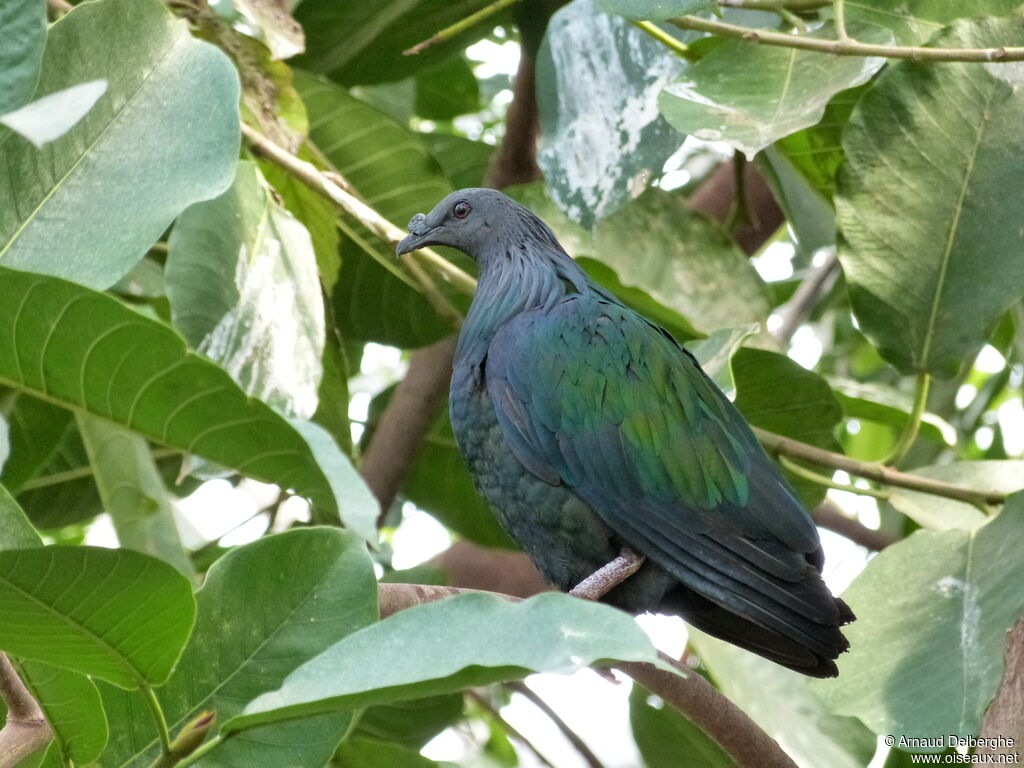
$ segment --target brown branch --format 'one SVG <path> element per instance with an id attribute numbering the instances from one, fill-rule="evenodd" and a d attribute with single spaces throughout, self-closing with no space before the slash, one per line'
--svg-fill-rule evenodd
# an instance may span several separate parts
<path id="1" fill-rule="evenodd" d="M 995 697 L 989 706 L 982 724 L 981 737 L 993 741 L 977 748 L 977 754 L 993 754 L 1016 755 L 1018 762 L 1024 749 L 1024 618 L 1020 618 L 1007 634 L 1003 676 Z M 1007 739 L 1013 739 L 1013 747 L 1006 743 Z"/>
<path id="2" fill-rule="evenodd" d="M 549 768 L 556 768 L 532 742 L 502 716 L 498 710 L 483 696 L 475 691 L 471 690 L 466 694 L 491 716 L 511 738 L 519 742 L 532 753 L 541 763 Z"/>
<path id="3" fill-rule="evenodd" d="M 741 710 L 700 675 L 682 668 L 668 656 L 658 653 L 663 661 L 678 668 L 685 677 L 642 662 L 621 662 L 614 665 L 681 713 L 699 727 L 728 753 L 740 768 L 797 768 L 793 762 L 775 741 Z M 401 610 L 466 592 L 480 591 L 425 585 L 380 583 L 379 588 L 380 614 L 382 619 Z M 508 595 L 497 595 L 510 600 L 519 599 Z"/>
<path id="4" fill-rule="evenodd" d="M 737 38 L 764 45 L 789 48 L 840 56 L 880 57 L 918 61 L 969 62 L 1007 62 L 1024 60 L 1024 47 L 964 48 L 960 49 L 881 45 L 860 42 L 849 38 L 831 40 L 750 28 L 702 18 L 697 16 L 683 16 L 667 20 L 681 29 L 705 32 L 724 37 Z"/>
<path id="5" fill-rule="evenodd" d="M 0 768 L 12 768 L 22 760 L 47 744 L 53 737 L 53 732 L 38 704 L 19 677 L 13 666 L 5 654 L 0 653 L 0 696 L 6 704 L 8 712 L 5 725 L 0 731 Z"/>
<path id="6" fill-rule="evenodd" d="M 809 319 L 822 295 L 826 294 L 834 284 L 840 272 L 836 249 L 832 247 L 822 264 L 814 268 L 801 283 L 789 301 L 778 310 L 783 322 L 774 334 L 785 349 L 799 327 Z"/>
<path id="7" fill-rule="evenodd" d="M 1005 502 L 1006 494 L 975 489 L 947 483 L 922 476 L 903 472 L 884 465 L 861 461 L 754 427 L 755 434 L 769 452 L 798 458 L 891 486 L 899 487 L 956 500 L 975 505 L 999 505 Z"/>
<path id="8" fill-rule="evenodd" d="M 899 539 L 882 531 L 869 528 L 847 515 L 831 500 L 824 500 L 812 513 L 813 520 L 819 526 L 839 534 L 859 545 L 873 551 L 879 551 L 892 544 L 896 543 Z"/>
<path id="9" fill-rule="evenodd" d="M 580 737 L 540 696 L 521 681 L 513 681 L 506 684 L 508 688 L 525 697 L 536 707 L 545 714 L 575 748 L 590 768 L 603 768 L 603 764 Z"/>

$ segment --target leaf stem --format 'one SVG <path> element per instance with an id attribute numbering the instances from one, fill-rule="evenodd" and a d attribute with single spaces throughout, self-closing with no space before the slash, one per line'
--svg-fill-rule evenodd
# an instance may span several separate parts
<path id="1" fill-rule="evenodd" d="M 387 242 L 395 244 L 404 237 L 406 233 L 354 195 L 341 187 L 330 175 L 322 173 L 312 164 L 295 156 L 244 123 L 241 127 L 243 138 L 253 152 L 279 167 L 320 195 L 331 201 L 345 214 L 357 220 L 373 233 Z M 460 291 L 471 295 L 475 290 L 477 280 L 429 248 L 416 250 L 417 257 Z"/>
<path id="2" fill-rule="evenodd" d="M 862 488 L 852 485 L 837 482 L 825 475 L 806 468 L 784 455 L 780 455 L 779 460 L 782 465 L 793 474 L 804 479 L 827 488 L 873 497 L 879 499 L 887 499 L 891 496 L 890 492 L 867 488 Z"/>
<path id="3" fill-rule="evenodd" d="M 693 60 L 694 56 L 689 50 L 688 46 L 663 30 L 651 21 L 631 21 L 635 26 L 653 38 L 662 43 L 681 57 L 688 60 Z"/>
<path id="4" fill-rule="evenodd" d="M 930 376 L 926 373 L 922 373 L 916 378 L 914 400 L 910 416 L 894 448 L 884 463 L 888 465 L 893 465 L 899 462 L 907 453 L 917 437 L 924 412 L 926 407 L 930 383 Z"/>
<path id="5" fill-rule="evenodd" d="M 776 12 L 783 10 L 794 12 L 810 12 L 831 5 L 833 0 L 717 0 L 720 6 L 746 9 L 751 10 L 760 10 Z"/>
<path id="6" fill-rule="evenodd" d="M 844 0 L 834 0 L 833 5 L 834 21 L 838 38 L 840 42 L 846 43 L 853 42 L 846 29 L 845 16 Z"/>
<path id="7" fill-rule="evenodd" d="M 181 760 L 176 764 L 176 768 L 184 768 L 195 763 L 215 748 L 224 742 L 225 738 L 218 734 L 204 743 L 192 753 Z"/>
<path id="8" fill-rule="evenodd" d="M 999 505 L 1005 502 L 1006 494 L 959 486 L 919 475 L 902 472 L 882 464 L 862 461 L 754 427 L 754 434 L 771 454 L 789 456 L 836 469 L 886 485 L 908 489 L 978 505 Z"/>
<path id="9" fill-rule="evenodd" d="M 848 39 L 829 40 L 745 27 L 689 15 L 670 19 L 669 22 L 682 29 L 706 32 L 715 35 L 743 39 L 753 43 L 796 49 L 841 56 L 881 57 L 919 61 L 1000 62 L 1024 61 L 1024 47 L 966 48 L 953 49 L 906 46 L 876 45 Z"/>
<path id="10" fill-rule="evenodd" d="M 147 706 L 156 725 L 162 753 L 165 755 L 171 754 L 171 741 L 167 722 L 162 708 L 153 688 L 147 683 L 144 682 L 139 686 Z"/>
<path id="11" fill-rule="evenodd" d="M 453 38 L 474 26 L 478 23 L 512 5 L 519 0 L 495 0 L 497 1 L 483 8 L 434 34 L 434 35 L 404 51 L 402 55 L 414 55 L 435 44 L 445 42 Z"/>

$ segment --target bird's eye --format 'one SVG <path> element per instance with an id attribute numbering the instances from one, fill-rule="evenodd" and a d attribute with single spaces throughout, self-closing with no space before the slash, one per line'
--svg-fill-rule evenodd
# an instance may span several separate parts
<path id="1" fill-rule="evenodd" d="M 471 213 L 472 209 L 471 205 L 465 201 L 459 201 L 453 208 L 453 215 L 459 219 L 464 219 Z"/>

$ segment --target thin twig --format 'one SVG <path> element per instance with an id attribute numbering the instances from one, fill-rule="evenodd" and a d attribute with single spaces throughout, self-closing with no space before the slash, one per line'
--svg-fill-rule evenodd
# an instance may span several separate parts
<path id="1" fill-rule="evenodd" d="M 489 714 L 510 737 L 519 742 L 532 753 L 543 765 L 553 768 L 555 767 L 531 741 L 503 717 L 497 709 L 490 704 L 485 697 L 473 690 L 467 690 L 466 695 Z"/>
<path id="2" fill-rule="evenodd" d="M 779 311 L 783 321 L 774 335 L 784 347 L 788 345 L 796 331 L 811 315 L 820 298 L 831 288 L 839 274 L 839 263 L 834 246 L 829 251 L 823 263 L 813 269 L 809 275 L 803 280 L 791 298 Z"/>
<path id="3" fill-rule="evenodd" d="M 760 441 L 770 453 L 790 456 L 843 471 L 890 486 L 895 486 L 978 505 L 999 505 L 1005 502 L 1006 494 L 960 486 L 909 473 L 902 472 L 881 464 L 860 461 L 855 459 L 754 427 L 754 432 Z"/>
<path id="4" fill-rule="evenodd" d="M 5 654 L 0 653 L 0 696 L 8 708 L 5 726 L 0 731 L 0 768 L 12 768 L 42 747 L 53 738 L 53 732 L 39 705 L 19 677 L 14 667 Z"/>
<path id="5" fill-rule="evenodd" d="M 638 28 L 653 38 L 657 40 L 669 48 L 682 58 L 693 61 L 694 57 L 687 45 L 666 32 L 652 22 L 648 21 L 633 21 L 632 23 Z"/>
<path id="6" fill-rule="evenodd" d="M 841 56 L 880 57 L 921 61 L 967 62 L 1001 62 L 1024 61 L 1024 47 L 964 48 L 933 48 L 906 46 L 877 45 L 851 40 L 831 40 L 744 27 L 694 16 L 681 16 L 668 21 L 681 29 L 700 31 L 721 36 L 743 39 L 749 42 Z"/>
<path id="7" fill-rule="evenodd" d="M 602 763 L 581 738 L 540 696 L 521 681 L 513 681 L 506 684 L 509 689 L 525 697 L 536 707 L 543 712 L 572 744 L 590 768 L 604 768 Z"/>
<path id="8" fill-rule="evenodd" d="M 813 510 L 812 516 L 816 524 L 821 527 L 839 534 L 859 545 L 873 551 L 880 551 L 886 547 L 896 543 L 899 539 L 882 531 L 869 528 L 844 513 L 833 501 L 827 499 Z"/>
<path id="9" fill-rule="evenodd" d="M 659 653 L 660 659 L 679 670 L 679 674 L 640 662 L 621 662 L 614 665 L 677 710 L 700 728 L 729 754 L 739 768 L 797 768 L 774 739 L 764 731 L 738 707 L 701 676 L 683 668 L 669 656 Z M 380 583 L 378 587 L 381 620 L 407 608 L 461 594 L 481 591 L 430 585 L 391 583 Z M 514 602 L 518 598 L 489 592 Z"/>
<path id="10" fill-rule="evenodd" d="M 252 151 L 278 166 L 314 191 L 331 201 L 348 215 L 358 220 L 372 232 L 387 242 L 395 244 L 404 237 L 406 233 L 369 206 L 341 187 L 309 162 L 302 160 L 243 123 L 241 129 L 246 142 Z M 469 294 L 475 291 L 476 283 L 475 279 L 430 249 L 420 249 L 416 252 L 420 259 L 459 290 Z"/>
<path id="11" fill-rule="evenodd" d="M 806 468 L 785 456 L 779 456 L 780 463 L 792 473 L 804 479 L 827 488 L 844 491 L 850 493 L 869 496 L 878 499 L 887 499 L 892 495 L 888 492 L 867 488 L 861 488 L 851 485 L 836 482 L 832 478 Z"/>
<path id="12" fill-rule="evenodd" d="M 483 8 L 442 30 L 425 40 L 404 51 L 402 55 L 414 55 L 433 45 L 450 40 L 489 17 L 514 4 L 517 0 L 495 0 L 497 1 Z"/>

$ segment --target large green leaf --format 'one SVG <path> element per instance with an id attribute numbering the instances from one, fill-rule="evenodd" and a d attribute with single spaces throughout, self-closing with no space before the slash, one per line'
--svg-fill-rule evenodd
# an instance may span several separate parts
<path id="1" fill-rule="evenodd" d="M 0 613 L 5 619 L 0 625 L 0 647 L 15 655 L 75 670 L 109 681 L 121 687 L 136 688 L 145 683 L 160 684 L 167 679 L 190 634 L 195 616 L 195 605 L 189 581 L 169 565 L 135 552 L 87 547 L 35 548 L 0 552 Z"/>
<path id="2" fill-rule="evenodd" d="M 5 43 L 0 48 L 0 116 L 18 108 L 30 100 L 36 87 L 46 39 L 46 6 L 38 0 L 3 0 L 0 4 L 0 29 L 4 30 Z"/>
<path id="3" fill-rule="evenodd" d="M 224 724 L 226 734 L 261 724 L 325 712 L 350 710 L 361 706 L 419 698 L 522 677 L 530 671 L 568 672 L 596 662 L 620 660 L 645 661 L 662 665 L 645 634 L 628 615 L 603 604 L 583 601 L 562 594 L 544 593 L 518 604 L 487 594 L 467 594 L 407 609 L 351 635 L 292 672 L 278 691 L 257 698 L 243 713 Z"/>
<path id="4" fill-rule="evenodd" d="M 948 24 L 958 18 L 1008 15 L 1021 6 L 1021 0 L 972 0 L 966 3 L 959 0 L 904 0 L 896 4 L 891 0 L 850 0 L 846 4 L 847 16 L 850 21 L 873 25 L 893 32 L 897 43 L 904 45 L 921 45 Z"/>
<path id="5" fill-rule="evenodd" d="M 983 713 L 1000 681 L 1006 632 L 1024 612 L 1024 560 L 1019 556 L 1024 542 L 1024 494 L 1015 494 L 995 519 L 976 530 L 919 531 L 877 555 L 843 595 L 859 618 L 845 630 L 851 642 L 851 651 L 839 658 L 840 677 L 820 688 L 835 712 L 858 715 L 875 733 L 932 737 L 977 735 Z"/>
<path id="6" fill-rule="evenodd" d="M 823 56 L 819 53 L 789 48 L 764 46 L 738 39 L 722 42 L 663 91 L 659 99 L 659 108 L 670 123 L 680 131 L 705 140 L 726 142 L 750 157 L 782 137 L 815 124 L 820 120 L 831 97 L 838 92 L 866 82 L 885 62 L 880 58 Z M 810 37 L 834 38 L 834 30 L 828 25 L 812 33 Z"/>
<path id="7" fill-rule="evenodd" d="M 376 83 L 401 79 L 444 59 L 491 31 L 497 22 L 493 17 L 446 41 L 432 45 L 417 55 L 405 56 L 403 51 L 425 40 L 434 34 L 489 4 L 492 0 L 367 0 L 360 2 L 338 2 L 334 0 L 304 0 L 294 14 L 306 31 L 306 53 L 295 61 L 298 66 L 324 74 L 345 85 Z"/>
<path id="8" fill-rule="evenodd" d="M 415 109 L 418 116 L 432 120 L 450 120 L 460 115 L 472 112 L 477 112 L 481 109 L 479 85 L 469 61 L 464 56 L 455 56 L 438 65 L 418 74 L 415 79 Z"/>
<path id="9" fill-rule="evenodd" d="M 113 284 L 137 262 L 177 214 L 190 203 L 220 194 L 230 182 L 238 149 L 238 78 L 228 59 L 215 47 L 192 38 L 184 21 L 176 21 L 159 0 L 101 0 L 75 9 L 52 27 L 49 33 L 37 98 L 87 80 L 107 79 L 110 88 L 88 115 L 63 137 L 38 151 L 21 137 L 8 136 L 0 148 L 0 264 L 62 276 L 101 289 Z"/>
<path id="10" fill-rule="evenodd" d="M 736 247 L 721 228 L 691 208 L 681 195 L 652 188 L 611 216 L 598 221 L 594 229 L 594 252 L 596 257 L 614 269 L 623 283 L 643 289 L 658 301 L 683 315 L 700 331 L 707 332 L 722 328 L 766 321 L 770 308 L 764 284 L 745 254 Z"/>
<path id="11" fill-rule="evenodd" d="M 436 162 L 419 138 L 405 127 L 336 86 L 307 74 L 296 73 L 295 83 L 306 102 L 309 114 L 311 139 L 365 201 L 402 229 L 416 212 L 428 211 L 451 190 Z M 450 333 L 452 329 L 439 318 L 420 292 L 394 274 L 393 245 L 355 227 L 386 263 L 387 268 L 346 238 L 344 245 L 343 271 L 332 295 L 335 317 L 346 339 L 370 340 L 406 347 L 426 345 Z"/>
<path id="12" fill-rule="evenodd" d="M 212 363 L 186 350 L 184 340 L 166 325 L 139 315 L 112 297 L 54 278 L 0 269 L 0 326 L 11 331 L 0 336 L 0 382 L 112 421 L 160 443 L 206 458 L 261 480 L 278 484 L 309 497 L 324 516 L 333 517 L 342 505 L 346 522 L 366 537 L 375 537 L 376 503 L 336 445 L 322 430 L 307 422 L 288 422 L 263 403 L 248 398 L 226 373 Z"/>
<path id="13" fill-rule="evenodd" d="M 164 560 L 188 577 L 194 575 L 194 568 L 181 542 L 169 496 L 147 443 L 145 439 L 106 420 L 85 414 L 78 414 L 77 423 L 93 469 L 94 478 L 106 512 L 110 515 L 121 546 Z"/>
<path id="14" fill-rule="evenodd" d="M 980 490 L 1010 494 L 1024 489 L 1024 461 L 1019 460 L 987 461 L 962 461 L 913 469 L 914 474 Z M 893 488 L 887 502 L 921 526 L 937 530 L 958 529 L 973 530 L 990 519 L 975 507 L 966 503 L 900 488 Z"/>
<path id="15" fill-rule="evenodd" d="M 679 147 L 681 139 L 657 112 L 656 103 L 659 91 L 682 71 L 685 64 L 662 45 L 624 19 L 601 11 L 594 0 L 575 0 L 552 16 L 537 60 L 537 97 L 542 129 L 538 160 L 555 201 L 572 219 L 588 226 L 630 200 L 637 177 L 660 173 L 665 160 Z"/>
<path id="16" fill-rule="evenodd" d="M 20 677 L 39 704 L 52 728 L 61 751 L 79 765 L 88 765 L 102 753 L 108 737 L 108 728 L 99 693 L 95 684 L 86 676 L 70 670 L 37 661 L 19 660 L 15 662 Z"/>
<path id="17" fill-rule="evenodd" d="M 360 539 L 339 529 L 306 528 L 266 538 L 227 553 L 211 567 L 202 588 L 196 593 L 197 615 L 194 634 L 172 676 L 157 694 L 173 731 L 205 710 L 215 710 L 221 722 L 238 714 L 247 703 L 264 692 L 275 689 L 297 667 L 352 632 L 377 619 L 377 589 L 372 564 Z M 349 724 L 350 716 L 335 714 L 266 727 L 238 735 L 203 758 L 203 766 L 324 765 Z M 101 761 L 106 766 L 146 768 L 160 752 L 140 694 L 104 685 L 101 692 L 112 722 L 111 739 Z"/>
<path id="18" fill-rule="evenodd" d="M 460 692 L 426 698 L 370 707 L 362 712 L 352 736 L 396 743 L 417 750 L 426 745 L 433 737 L 460 719 L 464 709 L 464 698 Z"/>
<path id="19" fill-rule="evenodd" d="M 765 148 L 755 161 L 758 169 L 769 186 L 776 201 L 782 210 L 796 238 L 796 242 L 803 254 L 808 255 L 821 248 L 834 245 L 836 241 L 835 213 L 830 198 L 826 198 L 796 163 L 776 144 Z M 800 131 L 797 135 L 805 134 L 809 131 Z"/>
<path id="20" fill-rule="evenodd" d="M 23 484 L 37 474 L 53 457 L 68 428 L 71 418 L 71 413 L 48 402 L 22 393 L 18 397 L 8 416 L 10 428 L 10 446 L 11 454 L 3 465 L 0 478 L 14 494 L 18 494 Z"/>
<path id="21" fill-rule="evenodd" d="M 1024 122 L 1024 81 L 1011 83 L 994 74 L 1000 72 L 1011 78 L 1017 70 L 1000 70 L 969 64 L 933 66 L 904 62 L 890 67 L 860 101 L 842 136 L 847 159 L 838 176 L 837 215 L 845 242 L 839 250 L 855 312 L 863 330 L 887 359 L 905 372 L 924 371 L 944 377 L 953 375 L 972 351 L 980 347 L 997 318 L 1024 293 L 1024 234 L 1016 214 L 1024 208 L 1024 187 L 1017 182 L 1024 173 L 1024 156 L 1016 150 L 1019 138 L 1016 127 Z M 936 44 L 954 47 L 1009 45 L 1020 41 L 1024 23 L 1019 16 L 958 24 L 935 40 Z"/>
<path id="22" fill-rule="evenodd" d="M 855 717 L 842 717 L 832 714 L 810 686 L 808 678 L 720 640 L 690 628 L 688 634 L 691 645 L 725 696 L 738 706 L 772 737 L 801 768 L 862 768 L 867 765 L 875 751 L 876 741 L 872 733 Z"/>
<path id="23" fill-rule="evenodd" d="M 286 414 L 308 418 L 316 411 L 325 339 L 324 307 L 312 240 L 307 229 L 277 203 L 254 163 L 239 162 L 233 185 L 217 199 L 190 206 L 177 220 L 169 240 L 169 252 L 165 272 L 167 293 L 174 323 L 192 347 L 221 365 L 249 395 L 260 399 Z"/>
<path id="24" fill-rule="evenodd" d="M 827 383 L 817 374 L 807 370 L 784 355 L 758 349 L 742 348 L 733 358 L 732 362 L 737 391 L 735 405 L 750 423 L 760 428 L 833 451 L 840 451 L 840 446 L 833 433 L 842 418 L 842 410 Z M 792 475 L 787 475 L 805 504 L 811 508 L 821 501 L 826 490 L 822 487 Z"/>
<path id="25" fill-rule="evenodd" d="M 645 20 L 662 21 L 669 18 L 711 10 L 717 8 L 717 0 L 597 0 L 601 7 L 608 12 L 621 15 L 628 19 L 640 21 Z"/>
<path id="26" fill-rule="evenodd" d="M 496 147 L 481 141 L 473 141 L 463 137 L 441 132 L 427 134 L 423 134 L 421 138 L 439 165 L 454 189 L 482 186 L 489 163 Z"/>

